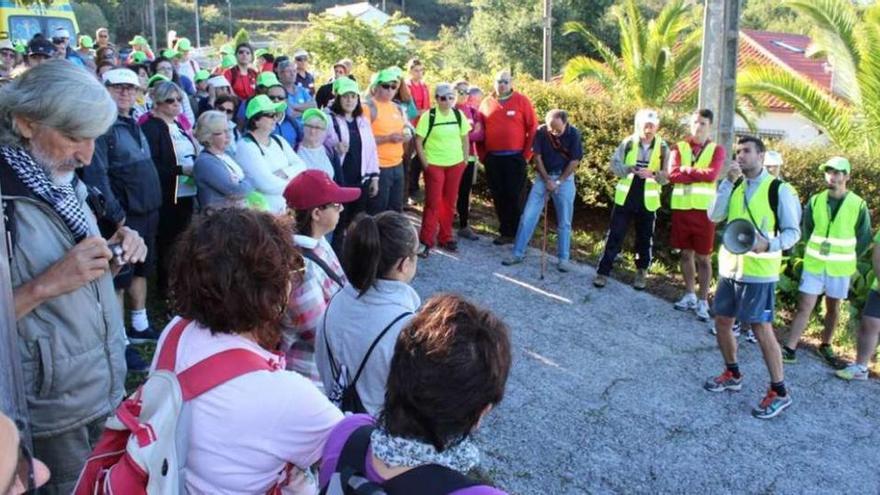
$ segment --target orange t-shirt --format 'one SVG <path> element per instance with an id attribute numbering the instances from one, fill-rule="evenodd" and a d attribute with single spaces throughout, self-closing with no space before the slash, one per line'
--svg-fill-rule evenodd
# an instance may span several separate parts
<path id="1" fill-rule="evenodd" d="M 365 117 L 371 120 L 371 125 L 374 136 L 384 136 L 396 133 L 403 133 L 406 121 L 400 108 L 395 102 L 382 102 L 373 100 L 378 115 L 373 119 L 371 113 L 370 105 L 364 104 L 363 106 Z M 400 165 L 403 161 L 404 143 L 387 142 L 382 144 L 377 144 L 377 151 L 380 169 Z"/>

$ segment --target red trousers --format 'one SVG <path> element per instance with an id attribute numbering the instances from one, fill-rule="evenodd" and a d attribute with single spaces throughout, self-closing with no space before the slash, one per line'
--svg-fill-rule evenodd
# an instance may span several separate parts
<path id="1" fill-rule="evenodd" d="M 465 162 L 452 166 L 438 166 L 429 164 L 424 170 L 425 190 L 425 203 L 419 237 L 421 243 L 429 247 L 435 247 L 435 237 L 441 244 L 453 241 L 452 226 L 460 182 L 465 169 Z"/>

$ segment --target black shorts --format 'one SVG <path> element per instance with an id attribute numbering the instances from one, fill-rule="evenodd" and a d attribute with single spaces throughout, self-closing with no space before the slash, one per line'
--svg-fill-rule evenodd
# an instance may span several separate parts
<path id="1" fill-rule="evenodd" d="M 870 290 L 865 304 L 861 315 L 880 319 L 880 293 L 875 290 Z"/>
<path id="2" fill-rule="evenodd" d="M 159 216 L 159 210 L 143 215 L 132 215 L 126 216 L 125 226 L 135 230 L 143 239 L 147 248 L 147 255 L 144 262 L 135 264 L 130 266 L 124 266 L 120 272 L 114 279 L 114 287 L 118 290 L 126 289 L 130 286 L 133 277 L 142 277 L 147 278 L 154 272 L 156 261 L 156 237 L 158 228 Z"/>

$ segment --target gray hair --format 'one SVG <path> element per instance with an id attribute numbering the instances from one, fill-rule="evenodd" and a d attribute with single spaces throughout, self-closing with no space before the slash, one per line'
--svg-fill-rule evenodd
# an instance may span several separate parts
<path id="1" fill-rule="evenodd" d="M 545 119 L 545 121 L 548 125 L 553 119 L 559 118 L 562 123 L 568 123 L 568 115 L 566 111 L 561 109 L 552 109 L 547 112 Z"/>
<path id="2" fill-rule="evenodd" d="M 152 90 L 152 100 L 155 105 L 162 101 L 176 96 L 182 98 L 184 97 L 184 93 L 178 85 L 170 81 L 165 81 L 154 86 Z"/>
<path id="3" fill-rule="evenodd" d="M 195 139 L 201 144 L 207 146 L 207 143 L 211 137 L 212 133 L 228 130 L 228 122 L 225 113 L 214 110 L 203 112 L 199 117 L 195 129 Z"/>
<path id="4" fill-rule="evenodd" d="M 118 113 L 116 104 L 102 84 L 90 73 L 67 60 L 50 60 L 32 68 L 0 89 L 0 145 L 27 147 L 27 141 L 20 133 L 14 122 L 14 117 L 22 117 L 76 139 L 94 139 L 104 134 L 115 121 Z"/>

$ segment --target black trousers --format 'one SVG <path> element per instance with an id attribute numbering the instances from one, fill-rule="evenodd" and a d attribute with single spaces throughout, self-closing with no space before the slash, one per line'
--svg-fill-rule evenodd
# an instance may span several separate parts
<path id="1" fill-rule="evenodd" d="M 474 175 L 476 171 L 476 160 L 469 159 L 464 173 L 460 182 L 459 191 L 457 202 L 457 210 L 459 221 L 459 229 L 467 228 L 469 220 L 470 196 L 474 179 Z"/>
<path id="2" fill-rule="evenodd" d="M 350 203 L 345 204 L 336 227 L 333 233 L 333 239 L 331 245 L 334 251 L 341 260 L 342 258 L 346 229 L 359 214 L 367 211 L 367 207 L 369 200 L 369 180 L 359 186 L 361 190 L 361 196 L 356 200 Z M 355 186 L 345 186 L 349 188 Z"/>
<path id="3" fill-rule="evenodd" d="M 157 265 L 157 287 L 159 294 L 163 297 L 167 295 L 169 276 L 169 264 L 174 245 L 177 238 L 189 225 L 192 219 L 194 207 L 194 197 L 184 197 L 178 199 L 176 204 L 166 198 L 160 209 L 159 214 L 158 232 L 156 237 Z"/>
<path id="4" fill-rule="evenodd" d="M 406 184 L 405 194 L 407 198 L 411 197 L 420 190 L 420 186 L 419 182 L 422 171 L 422 164 L 418 157 L 415 147 L 415 137 L 410 142 L 405 145 L 405 149 L 403 161 L 404 167 L 404 173 Z"/>
<path id="5" fill-rule="evenodd" d="M 610 275 L 614 263 L 623 245 L 630 224 L 635 222 L 636 240 L 636 250 L 637 256 L 636 265 L 638 269 L 647 269 L 651 263 L 654 226 L 656 214 L 645 209 L 643 205 L 635 206 L 622 206 L 615 205 L 612 211 L 611 222 L 606 240 L 604 252 L 597 271 L 601 275 Z"/>
<path id="6" fill-rule="evenodd" d="M 523 207 L 525 197 L 526 173 L 526 161 L 521 154 L 509 155 L 495 155 L 489 154 L 486 159 L 487 180 L 500 226 L 500 235 L 508 237 L 515 237 Z"/>

